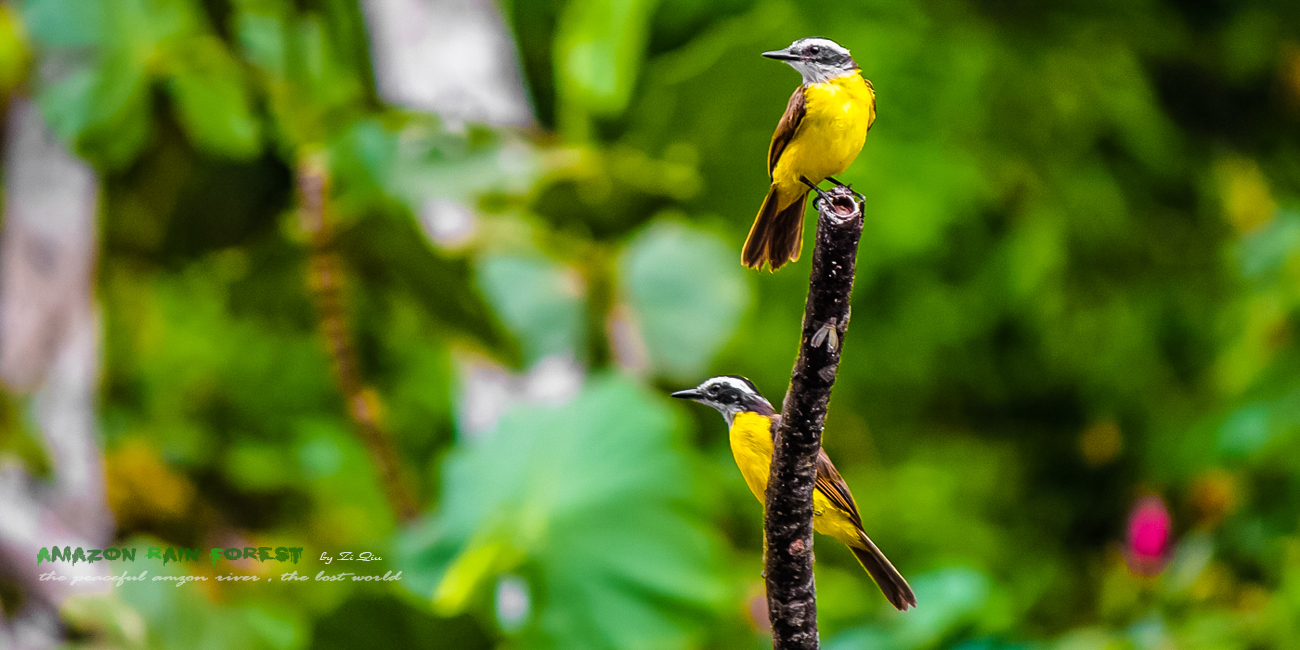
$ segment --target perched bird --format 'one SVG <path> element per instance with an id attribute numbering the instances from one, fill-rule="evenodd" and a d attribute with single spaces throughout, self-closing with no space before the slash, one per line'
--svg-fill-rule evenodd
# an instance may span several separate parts
<path id="1" fill-rule="evenodd" d="M 747 484 L 760 503 L 764 503 L 773 451 L 773 437 L 781 417 L 748 379 L 737 376 L 721 376 L 708 379 L 696 388 L 672 393 L 673 397 L 692 400 L 713 407 L 721 413 L 728 423 L 730 444 L 736 462 Z M 818 450 L 817 472 L 813 497 L 814 531 L 834 538 L 847 545 L 893 606 L 902 611 L 917 605 L 916 598 L 908 583 L 864 532 L 856 505 L 848 487 L 824 451 Z"/>
<path id="2" fill-rule="evenodd" d="M 742 262 L 747 267 L 759 269 L 765 261 L 773 270 L 800 257 L 804 216 L 807 193 L 825 179 L 841 184 L 832 177 L 845 171 L 859 153 L 875 117 L 875 95 L 871 83 L 860 76 L 860 70 L 847 49 L 826 38 L 803 38 L 782 50 L 762 53 L 766 57 L 784 61 L 801 73 L 803 82 L 793 93 L 778 124 L 769 148 L 768 165 L 771 182 L 769 191 L 755 220 L 743 249 Z"/>

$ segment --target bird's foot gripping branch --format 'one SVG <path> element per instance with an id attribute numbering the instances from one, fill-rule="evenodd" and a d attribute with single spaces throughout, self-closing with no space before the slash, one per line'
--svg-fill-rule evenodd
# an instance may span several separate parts
<path id="1" fill-rule="evenodd" d="M 813 493 L 817 478 L 817 461 L 830 392 L 835 380 L 848 321 L 857 250 L 863 226 L 861 205 L 850 188 L 836 185 L 816 201 L 819 216 L 799 354 L 784 401 L 781 420 L 775 436 L 770 478 L 766 495 L 766 559 L 765 574 L 769 612 L 776 650 L 812 649 L 818 647 L 813 561 Z M 833 328 L 834 337 L 825 328 Z"/>

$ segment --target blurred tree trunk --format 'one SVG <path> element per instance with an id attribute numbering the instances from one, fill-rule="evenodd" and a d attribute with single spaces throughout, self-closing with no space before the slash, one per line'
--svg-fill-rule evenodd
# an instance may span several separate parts
<path id="1" fill-rule="evenodd" d="M 435 112 L 449 129 L 461 129 L 466 122 L 508 127 L 529 127 L 536 125 L 513 36 L 492 0 L 362 0 L 369 36 L 377 92 L 386 101 L 412 110 Z M 451 198 L 431 196 L 423 203 L 417 216 L 427 236 L 440 246 L 455 248 L 469 239 L 476 227 L 476 217 L 471 207 Z"/>
<path id="2" fill-rule="evenodd" d="M 93 296 L 97 241 L 96 232 L 98 180 L 88 165 L 72 155 L 47 127 L 36 106 L 21 97 L 10 104 L 5 137 L 4 221 L 0 239 L 0 376 L 9 392 L 31 395 L 29 415 L 38 428 L 52 466 L 50 480 L 37 480 L 16 464 L 0 467 L 0 556 L 36 597 L 16 619 L 0 622 L 0 647 L 41 647 L 59 642 L 56 609 L 71 591 L 68 582 L 39 581 L 38 575 L 49 567 L 38 567 L 32 554 L 43 545 L 101 548 L 111 540 L 114 524 L 106 503 L 103 454 L 96 436 L 95 405 L 99 365 L 99 327 Z M 107 575 L 106 564 L 60 565 L 60 572 L 67 575 Z M 99 587 L 78 587 L 79 593 L 107 588 L 106 583 L 91 583 Z"/>
<path id="3" fill-rule="evenodd" d="M 370 34 L 371 49 L 378 92 L 387 101 L 410 109 L 430 111 L 453 123 L 475 122 L 501 126 L 532 126 L 534 120 L 525 89 L 513 38 L 492 0 L 363 0 L 363 6 Z"/>

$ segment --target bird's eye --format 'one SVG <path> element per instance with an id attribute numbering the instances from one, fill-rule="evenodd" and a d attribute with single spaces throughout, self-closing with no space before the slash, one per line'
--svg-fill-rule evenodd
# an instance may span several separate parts
<path id="1" fill-rule="evenodd" d="M 817 45 L 811 45 L 808 49 L 808 54 L 815 55 L 820 54 L 821 50 L 821 46 Z"/>

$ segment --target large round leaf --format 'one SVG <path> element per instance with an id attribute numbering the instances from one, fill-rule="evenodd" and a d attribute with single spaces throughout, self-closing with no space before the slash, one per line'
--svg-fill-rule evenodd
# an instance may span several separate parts
<path id="1" fill-rule="evenodd" d="M 672 414 L 661 402 L 623 380 L 607 378 L 593 381 L 577 399 L 561 407 L 522 407 L 502 419 L 497 429 L 479 441 L 456 448 L 443 467 L 442 509 L 400 543 L 404 585 L 435 600 L 435 606 L 447 615 L 484 600 L 491 578 L 507 570 L 533 578 L 537 604 L 522 632 L 539 647 L 576 648 L 685 647 L 725 600 L 720 539 L 692 502 L 694 481 L 684 451 L 675 439 Z"/>

